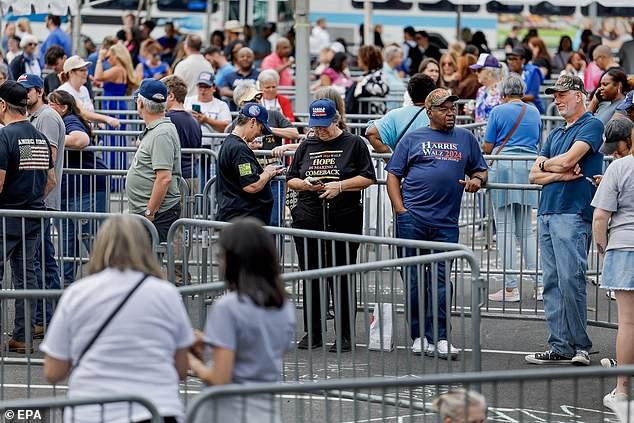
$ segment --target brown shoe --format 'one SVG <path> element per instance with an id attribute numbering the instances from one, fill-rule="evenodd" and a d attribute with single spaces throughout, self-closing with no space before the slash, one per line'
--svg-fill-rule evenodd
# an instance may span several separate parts
<path id="1" fill-rule="evenodd" d="M 35 325 L 33 326 L 32 335 L 33 339 L 43 339 L 45 334 L 45 330 L 44 326 L 40 325 Z"/>
<path id="2" fill-rule="evenodd" d="M 34 351 L 30 341 L 27 348 L 27 341 L 20 341 L 10 338 L 6 344 L 7 348 L 10 352 L 14 352 L 24 354 L 28 352 L 33 353 Z"/>

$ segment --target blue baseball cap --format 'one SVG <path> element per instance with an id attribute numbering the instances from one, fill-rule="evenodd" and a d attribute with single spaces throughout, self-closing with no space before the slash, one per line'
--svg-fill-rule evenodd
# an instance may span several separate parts
<path id="1" fill-rule="evenodd" d="M 314 127 L 326 127 L 332 124 L 336 116 L 337 111 L 335 103 L 329 99 L 320 99 L 312 102 L 309 108 L 309 126 Z"/>
<path id="2" fill-rule="evenodd" d="M 271 129 L 268 124 L 268 112 L 265 107 L 257 103 L 248 103 L 243 106 L 240 112 L 241 114 L 250 118 L 255 118 L 263 127 L 262 135 L 271 135 L 272 133 Z"/>
<path id="3" fill-rule="evenodd" d="M 139 95 L 147 99 L 157 103 L 164 103 L 167 99 L 168 92 L 167 88 L 163 82 L 153 79 L 147 79 L 143 80 L 138 90 L 134 91 L 134 97 L 137 97 Z"/>
<path id="4" fill-rule="evenodd" d="M 634 104 L 634 90 L 630 90 L 627 94 L 624 100 L 617 106 L 616 110 L 621 111 L 626 111 L 631 108 Z"/>
<path id="5" fill-rule="evenodd" d="M 473 70 L 477 70 L 485 67 L 492 68 L 500 68 L 501 66 L 497 58 L 491 54 L 483 53 L 479 55 L 477 63 L 469 66 Z"/>
<path id="6" fill-rule="evenodd" d="M 215 82 L 215 78 L 213 73 L 209 72 L 201 72 L 198 77 L 198 79 L 196 85 L 205 85 L 209 87 L 210 87 L 214 86 Z"/>
<path id="7" fill-rule="evenodd" d="M 18 83 L 28 90 L 32 88 L 44 88 L 44 83 L 40 76 L 32 74 L 22 74 L 17 80 Z"/>

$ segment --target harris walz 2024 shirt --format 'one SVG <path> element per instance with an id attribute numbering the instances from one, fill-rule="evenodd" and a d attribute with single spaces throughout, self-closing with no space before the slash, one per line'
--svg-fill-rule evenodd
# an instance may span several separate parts
<path id="1" fill-rule="evenodd" d="M 295 178 L 304 179 L 309 176 L 318 179 L 324 183 L 347 180 L 357 176 L 362 176 L 375 181 L 376 175 L 368 148 L 361 138 L 345 131 L 338 137 L 329 141 L 323 141 L 317 138 L 307 138 L 297 149 L 292 163 L 287 173 L 287 180 Z M 327 200 L 331 217 L 337 215 L 344 214 L 353 210 L 360 205 L 361 191 L 344 191 L 331 200 Z M 324 201 L 320 198 L 321 192 L 300 191 L 297 208 L 302 213 L 321 218 Z"/>

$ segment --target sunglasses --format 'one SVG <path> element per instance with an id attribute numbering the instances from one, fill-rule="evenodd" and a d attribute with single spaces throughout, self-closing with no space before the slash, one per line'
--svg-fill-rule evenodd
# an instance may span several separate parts
<path id="1" fill-rule="evenodd" d="M 27 46 L 37 46 L 37 43 L 28 43 Z"/>

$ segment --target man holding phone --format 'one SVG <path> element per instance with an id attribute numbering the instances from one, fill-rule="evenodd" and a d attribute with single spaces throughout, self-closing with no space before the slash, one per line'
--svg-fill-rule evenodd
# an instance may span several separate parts
<path id="1" fill-rule="evenodd" d="M 235 127 L 223 143 L 218 156 L 217 189 L 216 193 L 218 206 L 216 219 L 222 221 L 229 221 L 237 217 L 249 216 L 257 218 L 267 225 L 270 220 L 273 204 L 273 197 L 270 182 L 274 177 L 282 174 L 284 170 L 283 166 L 269 165 L 262 169 L 253 151 L 246 145 L 260 135 L 268 135 L 272 133 L 268 123 L 268 111 L 258 103 L 248 103 L 243 106 L 237 119 Z"/>
<path id="2" fill-rule="evenodd" d="M 212 145 L 212 141 L 210 137 L 205 137 L 206 134 L 218 133 L 222 133 L 231 121 L 231 115 L 228 105 L 224 102 L 214 97 L 216 90 L 214 75 L 210 72 L 201 72 L 198 78 L 197 85 L 197 94 L 186 98 L 185 101 L 185 109 L 191 110 L 192 116 L 200 123 L 203 136 L 202 146 L 208 146 Z"/>

